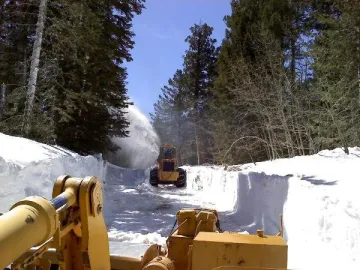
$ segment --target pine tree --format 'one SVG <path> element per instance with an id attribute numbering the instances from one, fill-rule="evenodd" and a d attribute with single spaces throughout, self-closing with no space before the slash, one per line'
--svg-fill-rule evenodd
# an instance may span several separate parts
<path id="1" fill-rule="evenodd" d="M 298 39 L 303 30 L 303 23 L 308 18 L 301 12 L 307 8 L 300 5 L 299 1 L 261 0 L 232 0 L 231 5 L 232 11 L 231 15 L 225 17 L 227 28 L 219 55 L 218 68 L 219 75 L 216 80 L 214 89 L 216 94 L 216 98 L 212 106 L 213 117 L 216 124 L 216 144 L 219 149 L 218 160 L 222 162 L 248 162 L 253 160 L 249 153 L 259 160 L 275 157 L 281 153 L 285 149 L 278 149 L 279 153 L 274 152 L 275 145 L 274 141 L 280 131 L 274 132 L 268 129 L 281 125 L 284 129 L 282 136 L 286 137 L 286 147 L 289 155 L 294 155 L 295 151 L 291 131 L 298 123 L 291 118 L 298 113 L 286 106 L 296 101 L 295 94 L 297 73 L 296 68 L 300 60 Z M 301 145 L 302 135 L 296 135 L 296 140 Z M 227 159 L 222 159 L 226 153 Z M 269 86 L 276 84 L 276 88 Z M 282 105 L 276 103 L 282 101 Z M 278 108 L 276 114 L 274 108 Z M 276 141 L 282 140 L 278 137 Z"/>
<path id="2" fill-rule="evenodd" d="M 187 95 L 189 119 L 192 125 L 194 140 L 194 149 L 196 149 L 197 164 L 212 161 L 212 156 L 209 151 L 211 147 L 212 139 L 210 123 L 208 115 L 209 109 L 209 104 L 214 96 L 212 90 L 214 80 L 217 75 L 217 57 L 219 49 L 216 45 L 216 39 L 212 38 L 213 28 L 205 24 L 195 25 L 190 28 L 191 34 L 184 40 L 189 43 L 189 49 L 185 52 L 183 69 L 186 77 L 187 91 Z"/>
<path id="3" fill-rule="evenodd" d="M 189 151 L 184 150 L 190 150 L 187 143 L 189 138 L 186 111 L 186 107 L 184 102 L 185 94 L 184 74 L 181 70 L 177 70 L 172 79 L 168 80 L 168 85 L 162 88 L 162 93 L 159 97 L 158 101 L 154 104 L 154 113 L 151 115 L 152 123 L 162 142 L 173 144 L 177 149 L 179 164 L 190 163 L 191 155 L 188 155 Z"/>
<path id="4" fill-rule="evenodd" d="M 319 148 L 331 148 L 343 146 L 347 152 L 347 147 L 358 144 L 360 139 L 360 135 L 359 131 L 360 119 L 359 115 L 360 111 L 360 37 L 360 3 L 357 1 L 333 1 L 332 6 L 326 5 L 317 11 L 317 16 L 319 35 L 316 40 L 313 48 L 315 81 L 314 91 L 319 101 L 312 118 L 314 125 L 314 136 L 316 136 L 316 142 Z"/>
<path id="5" fill-rule="evenodd" d="M 1 83 L 5 83 L 6 93 L 6 103 L 4 107 L 3 116 L 0 122 L 0 131 L 13 135 L 21 135 L 21 126 L 23 115 L 24 106 L 26 98 L 26 90 L 31 52 L 37 17 L 38 1 L 3 1 L 1 5 L 1 14 L 3 22 L 0 27 L 0 77 Z"/>
<path id="6" fill-rule="evenodd" d="M 132 39 L 135 34 L 131 31 L 132 21 L 135 14 L 140 14 L 145 0 L 125 1 L 75 1 L 61 0 L 48 2 L 44 31 L 33 110 L 30 121 L 31 128 L 28 137 L 47 143 L 55 143 L 85 154 L 102 152 L 115 149 L 110 139 L 114 136 L 127 136 L 128 123 L 123 111 L 129 104 L 125 82 L 127 74 L 122 62 L 132 60 L 130 52 L 134 44 Z M 6 14 L 15 14 L 15 16 L 5 16 L 10 18 L 0 32 L 5 44 L 1 44 L 0 51 L 4 52 L 2 56 L 6 61 L 0 63 L 0 75 L 7 86 L 9 95 L 3 118 L 0 124 L 0 130 L 15 135 L 20 135 L 25 103 L 25 89 L 29 76 L 29 61 L 34 42 L 36 19 L 32 14 L 38 14 L 40 1 L 31 1 L 32 4 L 6 0 L 5 9 Z M 19 87 L 14 86 L 20 83 Z M 17 69 L 21 68 L 21 73 Z"/>
<path id="7" fill-rule="evenodd" d="M 199 164 L 213 161 L 212 129 L 209 114 L 209 104 L 213 97 L 212 89 L 213 83 L 217 73 L 217 55 L 219 50 L 216 46 L 216 40 L 211 37 L 213 28 L 205 24 L 196 24 L 190 28 L 191 33 L 185 40 L 190 45 L 184 56 L 183 70 L 177 70 L 172 79 L 168 80 L 168 85 L 163 88 L 158 100 L 154 105 L 154 114 L 151 115 L 153 125 L 160 136 L 162 142 L 166 142 L 174 144 L 178 149 L 180 163 Z"/>
<path id="8" fill-rule="evenodd" d="M 80 3 L 66 3 L 62 8 L 67 8 L 68 12 L 61 10 L 53 12 L 61 18 L 58 25 L 54 25 L 53 29 L 57 31 L 51 36 L 67 36 L 52 48 L 53 58 L 60 59 L 60 81 L 66 82 L 61 89 L 56 89 L 54 104 L 55 133 L 57 142 L 81 153 L 93 153 L 111 150 L 116 150 L 111 141 L 111 136 L 127 136 L 128 123 L 122 110 L 129 105 L 125 87 L 126 71 L 122 66 L 122 61 L 132 61 L 129 51 L 133 45 L 131 38 L 133 34 L 130 30 L 133 13 L 141 13 L 142 1 L 138 1 L 120 5 L 116 0 L 114 3 L 102 1 L 96 3 L 84 1 Z M 70 129 L 72 133 L 66 131 Z"/>

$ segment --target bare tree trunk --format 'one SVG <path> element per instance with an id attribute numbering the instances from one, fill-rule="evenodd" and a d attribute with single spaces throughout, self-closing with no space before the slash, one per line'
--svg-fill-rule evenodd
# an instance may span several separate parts
<path id="1" fill-rule="evenodd" d="M 274 140 L 275 137 L 271 128 L 271 120 L 269 116 L 267 115 L 266 115 L 262 117 L 263 125 L 264 126 L 266 127 L 267 137 L 267 139 L 264 135 L 264 139 L 267 141 L 268 141 L 269 148 L 271 152 L 270 156 L 269 154 L 269 159 L 271 160 L 275 159 L 277 155 L 276 152 L 276 146 Z"/>
<path id="2" fill-rule="evenodd" d="M 199 149 L 200 151 L 199 146 L 199 141 L 197 129 L 197 124 L 195 124 L 195 139 L 196 145 L 197 161 L 198 165 L 200 165 L 200 154 Z"/>
<path id="3" fill-rule="evenodd" d="M 178 158 L 178 166 L 182 166 L 183 164 L 182 155 L 182 151 L 181 147 L 178 147 L 178 152 L 177 150 Z"/>
<path id="4" fill-rule="evenodd" d="M 27 80 L 27 54 L 26 47 L 25 45 L 24 51 L 23 66 L 23 86 L 25 89 L 25 87 Z"/>
<path id="5" fill-rule="evenodd" d="M 35 40 L 33 48 L 31 63 L 29 82 L 28 83 L 27 98 L 24 115 L 23 124 L 23 134 L 28 135 L 30 131 L 31 126 L 30 125 L 32 113 L 33 106 L 36 90 L 36 86 L 38 73 L 38 69 L 40 57 L 42 41 L 44 28 L 44 23 L 45 19 L 46 11 L 47 0 L 41 0 L 39 7 L 38 19 L 37 23 Z"/>
<path id="6" fill-rule="evenodd" d="M 358 82 L 359 99 L 359 105 L 360 103 L 360 62 L 359 64 L 360 60 L 360 32 L 359 27 L 356 27 L 357 37 L 357 51 L 358 55 L 356 56 L 358 56 L 357 63 Z"/>
<path id="7" fill-rule="evenodd" d="M 6 98 L 6 85 L 3 83 L 1 87 L 1 91 L 0 108 L 0 119 L 1 119 L 3 115 L 5 110 Z"/>
<path id="8" fill-rule="evenodd" d="M 291 37 L 291 70 L 291 77 L 292 81 L 291 82 L 295 84 L 296 82 L 296 39 L 293 37 Z"/>

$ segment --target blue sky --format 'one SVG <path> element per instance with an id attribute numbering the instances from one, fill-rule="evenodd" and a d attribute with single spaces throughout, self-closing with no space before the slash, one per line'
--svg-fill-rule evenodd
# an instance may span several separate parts
<path id="1" fill-rule="evenodd" d="M 176 70 L 182 67 L 182 57 L 188 47 L 184 40 L 190 33 L 189 28 L 195 23 L 202 22 L 214 27 L 213 36 L 220 43 L 224 36 L 225 32 L 225 24 L 223 21 L 223 17 L 230 14 L 230 0 L 147 0 L 145 4 L 146 8 L 141 15 L 135 17 L 133 21 L 133 30 L 136 35 L 134 39 L 135 43 L 135 47 L 131 52 L 133 58 L 132 62 L 126 64 L 128 75 L 127 81 L 128 95 L 138 108 L 149 118 L 149 113 L 153 111 L 153 104 L 157 101 L 158 97 L 161 92 L 161 87 L 167 84 L 169 78 L 173 76 Z"/>

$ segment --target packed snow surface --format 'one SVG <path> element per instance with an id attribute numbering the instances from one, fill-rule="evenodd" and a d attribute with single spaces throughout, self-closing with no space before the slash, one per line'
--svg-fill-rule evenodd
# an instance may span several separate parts
<path id="1" fill-rule="evenodd" d="M 63 174 L 78 176 L 95 175 L 104 181 L 105 210 L 104 215 L 108 229 L 112 252 L 139 256 L 143 252 L 144 244 L 158 243 L 163 244 L 174 224 L 176 212 L 183 207 L 209 207 L 217 209 L 220 213 L 221 229 L 239 232 L 255 233 L 260 227 L 268 234 L 275 234 L 279 231 L 280 221 L 280 214 L 283 214 L 284 236 L 288 244 L 288 269 L 358 269 L 360 265 L 360 205 L 358 171 L 360 167 L 360 148 L 350 148 L 350 155 L 346 155 L 342 149 L 326 150 L 314 155 L 227 167 L 217 166 L 185 166 L 188 176 L 187 188 L 178 189 L 172 186 L 151 187 L 148 182 L 149 169 L 125 169 L 105 162 L 99 157 L 83 157 L 61 148 L 47 146 L 23 139 L 7 136 L 0 133 L 0 212 L 4 212 L 15 202 L 29 195 L 37 194 L 50 198 L 53 183 L 56 177 Z"/>

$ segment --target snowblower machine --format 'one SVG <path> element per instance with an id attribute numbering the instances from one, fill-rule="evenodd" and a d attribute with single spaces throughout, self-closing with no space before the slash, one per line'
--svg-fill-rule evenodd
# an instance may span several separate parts
<path id="1" fill-rule="evenodd" d="M 157 187 L 159 183 L 160 184 L 172 184 L 179 188 L 186 186 L 186 171 L 183 169 L 178 167 L 178 164 L 176 154 L 176 148 L 170 144 L 164 144 L 160 149 L 159 157 L 158 157 L 156 166 L 150 170 L 150 176 L 149 183 L 153 186 Z"/>
<path id="2" fill-rule="evenodd" d="M 183 209 L 177 212 L 176 222 L 167 239 L 165 247 L 155 244 L 149 245 L 141 257 L 123 256 L 117 253 L 111 253 L 107 229 L 103 214 L 103 201 L 102 182 L 95 177 L 76 178 L 69 176 L 61 176 L 55 181 L 51 200 L 37 196 L 30 196 L 14 204 L 9 211 L 0 216 L 0 269 L 23 269 L 100 270 L 237 270 L 287 270 L 287 256 L 288 248 L 283 236 L 281 221 L 278 235 L 265 235 L 262 230 L 258 230 L 257 234 L 249 235 L 222 231 L 217 211 L 209 209 Z"/>

